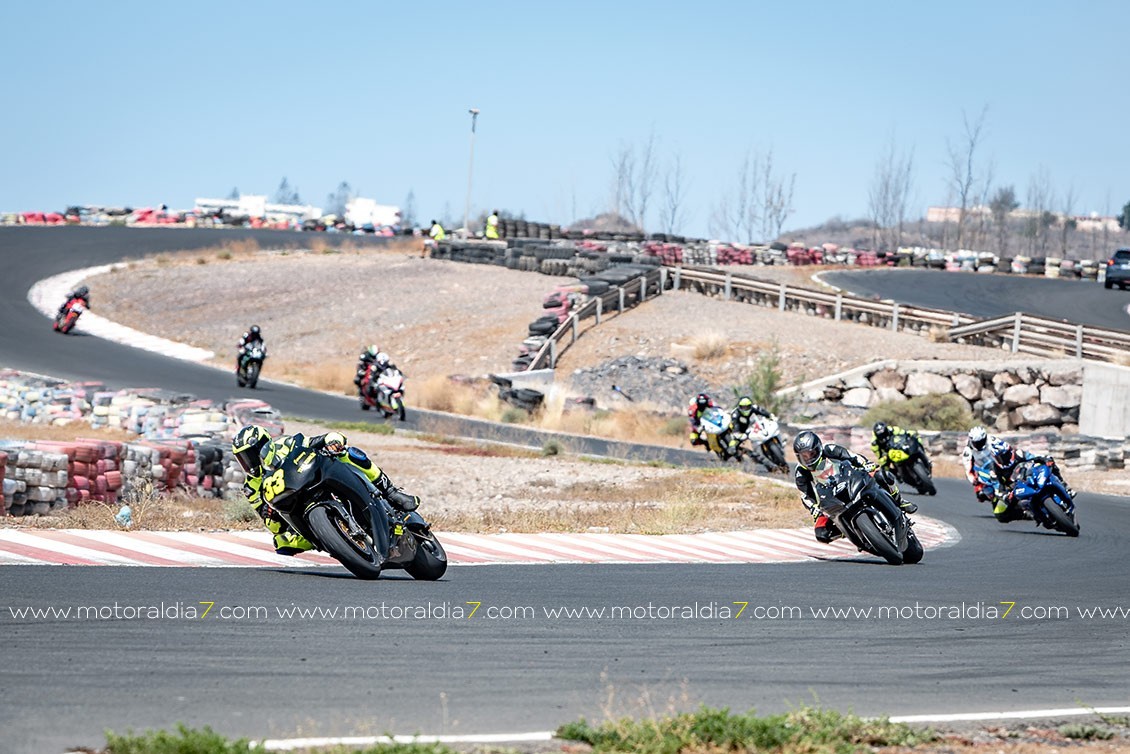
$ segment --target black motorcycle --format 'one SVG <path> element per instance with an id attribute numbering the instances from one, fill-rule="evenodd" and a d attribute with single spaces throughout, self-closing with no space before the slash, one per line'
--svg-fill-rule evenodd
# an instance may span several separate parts
<path id="1" fill-rule="evenodd" d="M 265 345 L 254 345 L 243 352 L 239 359 L 237 367 L 237 386 L 255 389 L 260 374 L 263 362 L 266 357 L 266 350 Z"/>
<path id="2" fill-rule="evenodd" d="M 390 506 L 368 481 L 346 464 L 324 454 L 301 447 L 296 442 L 294 450 L 270 467 L 264 468 L 261 492 L 264 500 L 297 532 L 337 560 L 358 578 L 370 580 L 379 578 L 383 569 L 398 568 L 405 570 L 415 579 L 436 580 L 443 576 L 448 565 L 445 550 L 430 530 L 429 524 L 416 512 L 405 513 Z"/>
<path id="3" fill-rule="evenodd" d="M 919 439 L 910 433 L 902 432 L 893 437 L 887 453 L 893 472 L 898 480 L 914 488 L 920 495 L 936 495 L 937 491 L 932 479 L 932 466 Z"/>
<path id="4" fill-rule="evenodd" d="M 920 562 L 924 554 L 923 548 L 913 531 L 913 526 L 908 516 L 895 503 L 887 492 L 880 488 L 870 474 L 846 461 L 829 461 L 835 465 L 834 472 L 824 480 L 815 483 L 820 508 L 857 548 L 884 558 L 891 565 L 912 564 Z"/>

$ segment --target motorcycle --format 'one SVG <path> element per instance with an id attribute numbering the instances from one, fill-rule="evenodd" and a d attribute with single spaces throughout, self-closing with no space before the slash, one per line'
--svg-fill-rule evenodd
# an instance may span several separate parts
<path id="1" fill-rule="evenodd" d="M 924 554 L 924 549 L 913 531 L 913 525 L 907 514 L 896 505 L 888 493 L 881 489 L 870 474 L 846 461 L 829 461 L 833 466 L 832 474 L 823 479 L 814 480 L 820 509 L 858 549 L 884 558 L 890 565 L 913 564 L 920 562 Z"/>
<path id="2" fill-rule="evenodd" d="M 53 326 L 55 331 L 65 334 L 69 333 L 75 326 L 82 313 L 86 311 L 86 307 L 82 300 L 77 297 L 67 302 L 63 309 L 56 315 Z"/>
<path id="3" fill-rule="evenodd" d="M 1013 471 L 1010 501 L 1023 511 L 1039 525 L 1049 529 L 1060 531 L 1070 537 L 1078 537 L 1080 528 L 1076 519 L 1074 501 L 1048 465 L 1039 461 L 1026 461 L 1018 465 Z"/>
<path id="4" fill-rule="evenodd" d="M 731 441 L 734 437 L 731 414 L 718 407 L 710 407 L 705 410 L 700 420 L 701 431 L 706 437 L 708 450 L 714 453 L 720 460 L 725 461 L 732 459 L 742 460 L 751 453 L 740 441 L 731 448 Z"/>
<path id="5" fill-rule="evenodd" d="M 775 418 L 753 415 L 747 436 L 751 444 L 759 449 L 765 459 L 769 462 L 769 466 L 778 470 L 789 471 L 779 431 L 779 423 Z"/>
<path id="6" fill-rule="evenodd" d="M 402 512 L 389 505 L 363 477 L 344 463 L 296 444 L 292 451 L 264 469 L 261 491 L 264 500 L 294 530 L 314 544 L 317 549 L 328 553 L 360 579 L 376 580 L 385 569 L 400 568 L 417 580 L 438 580 L 448 568 L 445 550 L 418 512 Z"/>
<path id="7" fill-rule="evenodd" d="M 386 369 L 377 376 L 375 382 L 373 378 L 378 369 L 375 365 L 369 367 L 360 385 L 360 403 L 362 410 L 378 409 L 386 419 L 395 413 L 400 421 L 404 421 L 406 417 L 406 409 L 403 401 L 404 387 L 404 376 L 397 368 Z"/>
<path id="8" fill-rule="evenodd" d="M 254 345 L 244 351 L 239 360 L 237 367 L 237 386 L 255 389 L 260 374 L 263 362 L 267 355 L 265 345 Z"/>
<path id="9" fill-rule="evenodd" d="M 932 479 L 932 466 L 918 438 L 906 431 L 895 435 L 887 452 L 894 474 L 899 481 L 911 486 L 921 495 L 936 495 L 937 491 Z"/>

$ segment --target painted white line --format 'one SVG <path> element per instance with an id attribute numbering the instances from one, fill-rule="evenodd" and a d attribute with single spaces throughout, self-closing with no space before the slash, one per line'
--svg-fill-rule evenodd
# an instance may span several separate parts
<path id="1" fill-rule="evenodd" d="M 554 736 L 554 731 L 532 732 L 507 734 L 425 735 L 410 736 L 406 735 L 383 736 L 331 737 L 292 739 L 269 739 L 262 742 L 263 747 L 270 751 L 286 751 L 314 747 L 343 746 L 363 746 L 418 743 L 425 744 L 439 743 L 448 744 L 482 744 L 540 742 L 552 740 Z"/>
<path id="2" fill-rule="evenodd" d="M 141 332 L 101 317 L 89 310 L 82 315 L 76 326 L 77 330 L 114 342 L 162 354 L 174 358 L 200 363 L 212 358 L 216 355 L 211 351 L 176 342 Z M 69 271 L 38 281 L 29 289 L 27 297 L 30 303 L 46 317 L 53 319 L 59 306 L 67 294 L 84 279 L 109 272 L 116 268 L 123 268 L 125 264 L 120 263 Z"/>
<path id="3" fill-rule="evenodd" d="M 1085 716 L 1130 713 L 1130 707 L 1097 707 L 1087 708 L 1076 707 L 1070 708 L 968 713 L 944 714 L 930 714 L 891 716 L 889 721 L 899 723 L 952 722 L 1015 719 L 1039 719 L 1072 716 Z"/>

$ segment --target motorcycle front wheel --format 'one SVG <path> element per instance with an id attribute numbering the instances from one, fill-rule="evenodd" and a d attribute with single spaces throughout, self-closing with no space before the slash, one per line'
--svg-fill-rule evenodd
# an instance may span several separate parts
<path id="1" fill-rule="evenodd" d="M 247 370 L 246 383 L 249 388 L 253 389 L 256 387 L 260 369 L 260 365 L 256 363 L 252 363 Z"/>
<path id="2" fill-rule="evenodd" d="M 1074 517 L 1061 507 L 1054 496 L 1049 496 L 1042 501 L 1043 508 L 1055 524 L 1055 528 L 1064 533 L 1069 537 L 1079 537 L 1080 528 Z"/>
<path id="3" fill-rule="evenodd" d="M 352 534 L 350 524 L 338 509 L 323 505 L 314 508 L 307 515 L 307 522 L 321 545 L 337 560 L 359 579 L 376 580 L 381 574 L 381 557 L 367 540 L 360 540 Z"/>
<path id="4" fill-rule="evenodd" d="M 412 561 L 404 566 L 404 570 L 415 579 L 434 581 L 442 577 L 446 571 L 448 564 L 445 549 L 431 532 L 412 531 L 417 541 L 417 549 L 416 554 Z"/>
<path id="5" fill-rule="evenodd" d="M 901 565 L 904 561 L 903 557 L 893 539 L 893 530 L 890 536 L 882 530 L 890 528 L 884 517 L 883 529 L 878 525 L 873 516 L 883 517 L 878 512 L 866 509 L 855 518 L 855 526 L 865 541 L 870 545 L 873 553 L 882 557 L 891 565 Z"/>

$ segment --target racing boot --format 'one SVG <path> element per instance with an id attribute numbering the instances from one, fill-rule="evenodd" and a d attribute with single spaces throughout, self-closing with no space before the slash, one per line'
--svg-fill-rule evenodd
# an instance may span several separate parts
<path id="1" fill-rule="evenodd" d="M 377 480 L 374 486 L 393 507 L 405 512 L 410 512 L 417 509 L 420 501 L 418 496 L 406 494 L 400 489 L 392 484 L 388 476 L 382 472 L 381 476 Z"/>
<path id="2" fill-rule="evenodd" d="M 904 499 L 899 488 L 893 473 L 889 469 L 881 468 L 874 476 L 882 485 L 891 496 L 896 505 L 905 513 L 912 514 L 917 512 L 918 506 L 914 503 Z"/>
<path id="3" fill-rule="evenodd" d="M 817 541 L 827 544 L 840 538 L 844 535 L 835 524 L 825 515 L 821 514 L 815 519 L 814 526 L 814 536 Z"/>

